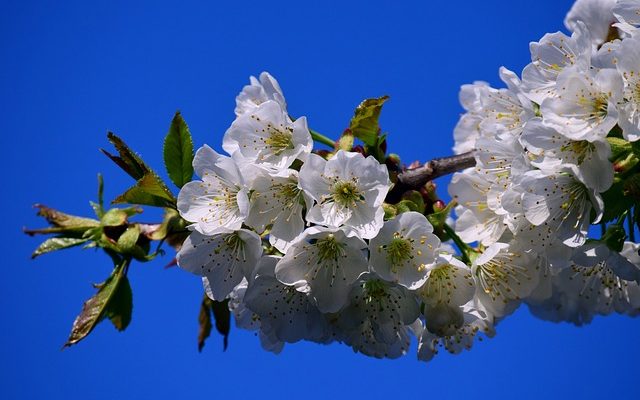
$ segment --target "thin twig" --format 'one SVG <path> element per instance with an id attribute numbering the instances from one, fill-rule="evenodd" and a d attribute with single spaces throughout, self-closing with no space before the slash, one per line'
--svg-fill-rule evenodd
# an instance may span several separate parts
<path id="1" fill-rule="evenodd" d="M 447 175 L 471 167 L 475 166 L 475 150 L 457 155 L 434 159 L 417 168 L 406 170 L 398 174 L 396 183 L 386 199 L 392 203 L 400 198 L 406 190 L 418 189 L 425 185 L 426 183 L 439 177 Z"/>

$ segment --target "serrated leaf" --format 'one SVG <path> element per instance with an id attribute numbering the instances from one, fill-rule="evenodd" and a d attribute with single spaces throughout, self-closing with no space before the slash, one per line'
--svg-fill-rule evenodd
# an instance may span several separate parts
<path id="1" fill-rule="evenodd" d="M 111 202 L 115 204 L 130 204 L 147 205 L 159 207 L 163 207 L 176 208 L 175 198 L 165 190 L 166 186 L 161 181 L 154 172 L 150 172 L 141 179 L 132 187 Z"/>
<path id="2" fill-rule="evenodd" d="M 97 293 L 83 304 L 82 311 L 75 320 L 72 327 L 71 333 L 64 347 L 68 347 L 79 342 L 87 336 L 104 318 L 108 316 L 119 330 L 125 329 L 131 318 L 131 292 L 125 271 L 129 262 L 126 261 L 116 267 L 109 278 L 103 283 L 95 286 L 99 288 Z"/>
<path id="3" fill-rule="evenodd" d="M 101 224 L 97 220 L 88 218 L 80 217 L 64 213 L 41 204 L 35 204 L 34 207 L 38 209 L 37 215 L 43 217 L 54 227 L 63 228 L 63 230 L 78 231 L 83 231 L 91 227 L 99 226 Z"/>
<path id="4" fill-rule="evenodd" d="M 59 237 L 54 238 L 50 238 L 44 241 L 32 254 L 31 258 L 35 258 L 43 254 L 72 247 L 80 245 L 88 241 L 90 239 L 77 238 Z"/>
<path id="5" fill-rule="evenodd" d="M 378 134 L 380 129 L 378 121 L 383 104 L 389 99 L 389 96 L 381 96 L 383 97 L 364 100 L 355 110 L 354 116 L 351 120 L 349 128 L 355 137 L 359 138 L 364 143 L 369 146 L 374 146 L 377 144 Z"/>
<path id="6" fill-rule="evenodd" d="M 161 178 L 143 162 L 141 158 L 130 149 L 119 137 L 109 131 L 108 136 L 110 142 L 118 149 L 119 156 L 115 156 L 102 149 L 102 152 L 111 159 L 133 178 L 137 180 L 136 184 L 114 200 L 113 203 L 122 203 L 146 205 L 175 208 L 176 199 Z"/>
<path id="7" fill-rule="evenodd" d="M 189 129 L 180 112 L 176 112 L 172 121 L 169 131 L 164 139 L 163 153 L 166 170 L 170 178 L 175 185 L 180 188 L 188 182 L 192 180 L 194 170 L 192 165 L 194 154 L 192 138 Z"/>
<path id="8" fill-rule="evenodd" d="M 103 149 L 100 150 L 132 177 L 133 179 L 138 180 L 142 178 L 150 169 L 137 154 L 133 152 L 123 140 L 112 132 L 108 132 L 107 136 L 109 141 L 115 146 L 118 152 L 118 156 L 113 155 Z"/>
<path id="9" fill-rule="evenodd" d="M 120 279 L 120 283 L 116 286 L 116 291 L 108 305 L 107 309 L 105 313 L 105 317 L 110 319 L 115 328 L 119 331 L 122 331 L 126 329 L 131 321 L 133 305 L 132 290 L 128 279 L 126 275 L 123 275 Z"/>

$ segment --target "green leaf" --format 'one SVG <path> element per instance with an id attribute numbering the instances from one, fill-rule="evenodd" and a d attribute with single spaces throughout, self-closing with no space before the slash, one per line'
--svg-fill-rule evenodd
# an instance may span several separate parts
<path id="1" fill-rule="evenodd" d="M 618 252 L 622 251 L 623 246 L 626 239 L 627 235 L 623 227 L 617 224 L 613 224 L 608 227 L 605 233 L 601 239 L 611 250 Z"/>
<path id="2" fill-rule="evenodd" d="M 118 137 L 109 131 L 108 137 L 119 152 L 119 156 L 115 156 L 102 149 L 103 152 L 133 178 L 137 180 L 136 184 L 114 200 L 113 203 L 122 203 L 146 205 L 175 208 L 176 206 L 176 199 L 161 178 L 143 162 L 141 158 L 137 155 Z"/>
<path id="3" fill-rule="evenodd" d="M 606 223 L 616 219 L 635 204 L 634 203 L 633 199 L 626 194 L 628 194 L 626 186 L 630 185 L 624 181 L 621 180 L 614 183 L 606 192 L 602 193 L 602 198 L 605 205 L 603 215 L 601 221 Z"/>
<path id="4" fill-rule="evenodd" d="M 64 347 L 68 347 L 79 342 L 83 339 L 106 317 L 110 318 L 118 330 L 125 329 L 131 318 L 132 301 L 131 290 L 126 275 L 126 270 L 128 266 L 129 260 L 125 260 L 115 268 L 110 277 L 102 283 L 95 286 L 99 289 L 97 293 L 83 304 L 82 311 L 75 320 L 72 327 L 71 333 Z"/>
<path id="5" fill-rule="evenodd" d="M 41 204 L 37 204 L 33 206 L 38 209 L 37 215 L 45 218 L 53 227 L 62 229 L 55 231 L 58 232 L 83 232 L 89 228 L 98 226 L 101 224 L 97 220 L 88 218 L 80 217 L 64 213 Z"/>
<path id="6" fill-rule="evenodd" d="M 140 235 L 140 228 L 136 225 L 131 225 L 121 234 L 117 241 L 118 248 L 124 253 L 128 253 L 132 251 L 136 245 L 137 242 Z"/>
<path id="7" fill-rule="evenodd" d="M 412 202 L 417 208 L 416 212 L 424 213 L 425 209 L 425 204 L 424 199 L 422 195 L 419 191 L 413 190 L 404 193 L 402 197 L 403 200 L 408 200 Z"/>
<path id="8" fill-rule="evenodd" d="M 57 237 L 55 238 L 50 238 L 44 241 L 33 253 L 31 257 L 32 259 L 43 254 L 72 247 L 77 246 L 84 243 L 90 239 L 77 238 Z"/>
<path id="9" fill-rule="evenodd" d="M 180 188 L 192 179 L 194 169 L 192 165 L 194 154 L 192 138 L 188 126 L 178 110 L 173 119 L 169 131 L 166 136 L 164 141 L 163 152 L 164 160 L 166 169 L 170 178 L 175 185 Z"/>
<path id="10" fill-rule="evenodd" d="M 198 344 L 198 351 L 201 352 L 205 344 L 206 339 L 209 337 L 212 329 L 211 314 L 211 305 L 212 301 L 205 293 L 202 301 L 198 318 L 199 323 Z"/>
<path id="11" fill-rule="evenodd" d="M 137 180 L 141 179 L 150 169 L 142 160 L 142 159 L 129 148 L 124 141 L 112 132 L 108 132 L 107 136 L 109 141 L 115 146 L 118 152 L 118 156 L 113 155 L 101 148 L 102 152 L 119 166 L 134 179 Z"/>
<path id="12" fill-rule="evenodd" d="M 228 345 L 228 338 L 230 330 L 230 312 L 228 306 L 229 300 L 219 301 L 212 300 L 205 294 L 202 301 L 199 316 L 199 323 L 200 325 L 198 339 L 198 348 L 200 352 L 204 345 L 205 341 L 209 336 L 212 328 L 211 315 L 214 317 L 216 329 L 223 337 L 223 350 L 226 350 Z"/>
<path id="13" fill-rule="evenodd" d="M 161 182 L 155 173 L 149 173 L 141 179 L 132 187 L 111 202 L 115 204 L 131 204 L 146 205 L 158 207 L 163 207 L 176 208 L 176 199 L 165 191 L 166 185 L 159 183 Z"/>
<path id="14" fill-rule="evenodd" d="M 114 208 L 107 211 L 103 216 L 100 223 L 104 226 L 120 226 L 126 224 L 128 217 L 127 213 L 123 209 Z"/>
<path id="15" fill-rule="evenodd" d="M 377 144 L 378 134 L 380 129 L 378 121 L 383 104 L 389 99 L 389 96 L 383 96 L 383 97 L 364 100 L 356 109 L 354 115 L 350 123 L 350 129 L 354 136 L 360 139 L 364 143 L 369 146 L 374 146 Z"/>
<path id="16" fill-rule="evenodd" d="M 126 329 L 131 321 L 133 305 L 132 290 L 128 278 L 124 274 L 121 278 L 109 303 L 104 316 L 109 319 L 118 331 L 122 331 Z"/>
<path id="17" fill-rule="evenodd" d="M 616 160 L 627 157 L 627 155 L 633 151 L 633 147 L 632 147 L 631 143 L 621 138 L 613 137 L 608 137 L 607 140 L 610 146 L 611 150 L 611 155 L 610 159 L 615 161 Z"/>
<path id="18" fill-rule="evenodd" d="M 226 350 L 228 346 L 228 338 L 230 330 L 230 313 L 228 305 L 230 299 L 227 299 L 223 301 L 212 301 L 211 307 L 215 321 L 216 330 L 223 336 L 223 350 Z"/>

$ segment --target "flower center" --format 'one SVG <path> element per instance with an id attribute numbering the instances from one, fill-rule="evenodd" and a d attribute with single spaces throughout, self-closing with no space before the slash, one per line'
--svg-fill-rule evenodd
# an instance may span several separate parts
<path id="1" fill-rule="evenodd" d="M 279 155 L 286 150 L 294 149 L 293 136 L 293 129 L 289 127 L 283 127 L 282 126 L 283 130 L 277 129 L 276 127 L 269 125 L 268 127 L 270 135 L 265 139 L 265 143 L 275 155 Z"/>
<path id="2" fill-rule="evenodd" d="M 298 187 L 297 182 L 291 181 L 292 182 L 274 184 L 273 189 L 275 194 L 279 199 L 283 206 L 287 208 L 292 208 L 298 205 L 304 205 L 304 199 L 302 194 L 302 190 Z"/>
<path id="3" fill-rule="evenodd" d="M 327 261 L 333 262 L 337 262 L 339 258 L 345 254 L 344 248 L 347 245 L 336 240 L 335 235 L 329 234 L 326 238 L 320 239 L 315 243 L 318 253 L 318 262 L 323 263 Z"/>
<path id="4" fill-rule="evenodd" d="M 413 247 L 412 240 L 404 238 L 404 237 L 396 233 L 390 243 L 386 247 L 387 256 L 387 260 L 391 263 L 393 267 L 401 266 L 408 260 L 414 257 L 412 253 Z"/>
<path id="5" fill-rule="evenodd" d="M 371 280 L 364 282 L 363 287 L 365 295 L 364 297 L 366 304 L 386 297 L 386 288 L 384 283 L 379 280 Z"/>
<path id="6" fill-rule="evenodd" d="M 454 288 L 451 275 L 452 269 L 451 265 L 447 264 L 442 265 L 437 267 L 430 272 L 429 277 L 421 290 L 421 295 L 424 297 L 436 300 L 438 303 L 445 302 L 449 303 L 451 298 L 452 288 Z"/>
<path id="7" fill-rule="evenodd" d="M 235 255 L 235 261 L 246 261 L 246 256 L 244 247 L 245 245 L 244 241 L 235 232 L 224 237 L 224 241 L 227 247 L 231 253 Z M 217 255 L 220 251 L 218 247 L 215 251 Z"/>
<path id="8" fill-rule="evenodd" d="M 514 261 L 517 255 L 512 253 L 508 253 L 503 255 L 498 255 L 486 263 L 478 266 L 476 273 L 480 285 L 486 294 L 490 296 L 494 302 L 499 299 L 506 303 L 509 299 L 519 299 L 518 288 L 523 282 L 531 279 L 527 272 L 527 269 L 514 263 Z"/>
<path id="9" fill-rule="evenodd" d="M 355 183 L 351 181 L 339 181 L 334 184 L 332 192 L 332 198 L 334 202 L 341 206 L 346 207 L 351 207 L 355 206 L 357 201 L 364 201 L 364 198 Z"/>
<path id="10" fill-rule="evenodd" d="M 578 104 L 582 106 L 585 109 L 586 115 L 590 120 L 592 119 L 598 122 L 602 121 L 606 117 L 608 113 L 608 95 L 604 93 L 593 93 L 591 96 L 582 94 L 578 98 Z"/>
<path id="11" fill-rule="evenodd" d="M 562 152 L 568 151 L 574 153 L 576 157 L 578 165 L 581 165 L 589 154 L 595 151 L 595 145 L 587 141 L 572 141 L 561 147 Z"/>

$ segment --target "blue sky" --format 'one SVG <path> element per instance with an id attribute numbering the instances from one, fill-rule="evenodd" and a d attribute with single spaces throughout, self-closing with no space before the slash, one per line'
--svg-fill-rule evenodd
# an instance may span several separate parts
<path id="1" fill-rule="evenodd" d="M 102 281 L 110 272 L 109 259 L 92 251 L 72 250 L 28 260 L 39 241 L 21 234 L 22 226 L 40 227 L 31 204 L 39 202 L 76 214 L 89 215 L 88 201 L 96 199 L 96 172 L 104 172 L 107 198 L 113 198 L 132 182 L 97 150 L 106 146 L 106 130 L 117 132 L 153 166 L 162 171 L 161 144 L 174 111 L 181 110 L 198 146 L 207 143 L 220 150 L 222 135 L 233 119 L 234 97 L 251 75 L 267 69 L 281 81 L 292 115 L 307 115 L 311 128 L 335 136 L 346 126 L 355 106 L 364 98 L 390 94 L 380 122 L 389 135 L 389 148 L 410 162 L 450 154 L 452 131 L 461 110 L 457 100 L 459 85 L 481 79 L 500 86 L 497 70 L 502 64 L 519 73 L 529 58 L 528 43 L 560 28 L 571 1 L 546 0 L 533 2 L 490 0 L 479 2 L 333 2 L 119 2 L 64 2 L 4 1 L 0 21 L 0 104 L 2 111 L 0 143 L 5 165 L 2 209 L 5 213 L 2 234 L 3 276 L 0 280 L 0 396 L 7 399 L 130 398 L 230 398 L 303 396 L 306 400 L 331 396 L 376 398 L 415 395 L 426 398 L 488 397 L 497 398 L 639 398 L 638 373 L 640 321 L 623 317 L 598 318 L 586 328 L 538 321 L 523 308 L 498 326 L 498 336 L 457 357 L 442 353 L 429 365 L 416 361 L 414 353 L 395 361 L 369 359 L 342 345 L 288 344 L 278 357 L 263 351 L 252 333 L 232 329 L 229 349 L 223 354 L 221 340 L 214 336 L 199 355 L 196 345 L 201 284 L 197 278 L 178 269 L 163 270 L 169 258 L 132 266 L 129 275 L 134 294 L 134 319 L 126 333 L 119 333 L 105 322 L 85 342 L 64 351 L 60 349 L 84 300 L 93 293 L 90 283 Z M 149 209 L 140 219 L 151 222 L 159 216 Z"/>

